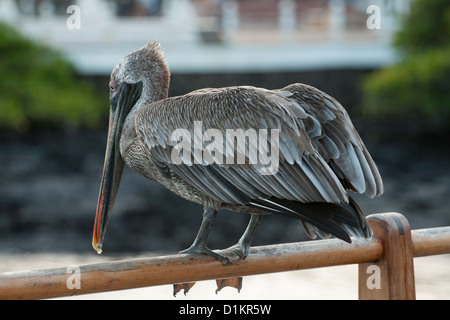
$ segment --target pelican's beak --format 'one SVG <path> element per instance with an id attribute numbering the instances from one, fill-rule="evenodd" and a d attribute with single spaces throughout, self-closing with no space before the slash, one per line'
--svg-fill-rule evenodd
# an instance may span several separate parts
<path id="1" fill-rule="evenodd" d="M 92 245 L 95 250 L 100 254 L 102 251 L 102 246 L 108 222 L 110 218 L 119 186 L 123 170 L 124 162 L 120 154 L 120 140 L 122 133 L 123 125 L 130 110 L 140 97 L 142 90 L 142 81 L 134 84 L 123 83 L 119 85 L 117 94 L 110 101 L 111 106 L 110 113 L 107 143 L 105 156 L 105 160 L 95 218 Z"/>

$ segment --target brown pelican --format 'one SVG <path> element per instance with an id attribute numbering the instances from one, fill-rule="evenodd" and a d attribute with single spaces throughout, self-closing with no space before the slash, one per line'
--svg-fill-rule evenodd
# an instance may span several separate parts
<path id="1" fill-rule="evenodd" d="M 376 166 L 344 108 L 332 97 L 311 86 L 297 83 L 278 90 L 269 90 L 247 86 L 201 89 L 182 96 L 168 98 L 170 73 L 159 45 L 155 41 L 127 55 L 115 66 L 110 79 L 110 118 L 104 166 L 95 220 L 92 245 L 101 254 L 104 237 L 119 187 L 124 162 L 134 171 L 147 178 L 158 182 L 181 197 L 204 206 L 203 219 L 198 233 L 191 247 L 179 253 L 201 253 L 214 256 L 225 264 L 230 262 L 226 256 L 208 249 L 206 243 L 219 208 L 251 214 L 250 221 L 240 240 L 225 253 L 236 253 L 245 260 L 255 230 L 264 214 L 276 214 L 299 220 L 311 238 L 334 236 L 351 243 L 351 236 L 369 238 L 372 232 L 362 212 L 345 190 L 351 190 L 372 197 L 379 196 L 383 191 L 382 180 Z"/>

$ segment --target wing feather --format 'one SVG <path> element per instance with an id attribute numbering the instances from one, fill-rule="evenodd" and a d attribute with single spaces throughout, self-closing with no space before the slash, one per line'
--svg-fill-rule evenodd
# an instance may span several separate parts
<path id="1" fill-rule="evenodd" d="M 145 144 L 148 151 L 158 163 L 162 163 L 178 176 L 216 201 L 234 203 L 243 203 L 247 198 L 261 198 L 274 196 L 284 199 L 309 202 L 315 201 L 336 202 L 347 201 L 347 195 L 338 178 L 315 149 L 306 131 L 299 125 L 296 116 L 308 116 L 304 111 L 297 110 L 295 115 L 289 111 L 296 104 L 276 92 L 248 87 L 235 87 L 224 89 L 202 90 L 180 97 L 170 98 L 153 103 L 138 112 L 136 116 L 136 124 L 138 135 Z M 192 138 L 202 140 L 201 134 L 210 127 L 222 132 L 222 137 L 226 137 L 226 129 L 254 129 L 279 130 L 279 146 L 272 146 L 270 133 L 265 137 L 266 141 L 255 146 L 255 139 L 238 140 L 236 144 L 224 138 L 223 148 L 225 153 L 233 147 L 232 153 L 244 155 L 245 163 L 226 164 L 226 162 L 206 165 L 198 158 L 193 158 L 194 164 L 175 164 L 170 155 L 173 147 L 179 142 L 171 139 L 173 132 L 178 129 L 188 130 Z M 254 153 L 248 152 L 252 148 L 256 150 L 262 145 L 264 150 L 273 152 L 274 147 L 279 147 L 279 165 L 277 175 L 260 174 L 266 166 L 260 163 L 253 164 L 259 160 Z M 202 133 L 193 129 L 194 121 L 202 121 Z M 195 151 L 191 144 L 191 154 L 196 157 L 201 153 Z M 170 116 L 184 111 L 184 118 Z M 208 143 L 203 141 L 201 147 L 203 153 Z M 313 120 L 314 126 L 318 126 L 318 121 Z M 237 191 L 246 188 L 244 193 Z M 265 116 L 261 122 L 261 115 Z"/>
<path id="2" fill-rule="evenodd" d="M 288 98 L 296 101 L 309 116 L 319 122 L 322 131 L 320 136 L 317 136 L 316 124 L 312 125 L 313 121 L 308 121 L 307 117 L 298 117 L 297 120 L 302 123 L 301 125 L 311 137 L 312 142 L 316 149 L 337 175 L 343 184 L 348 188 L 371 197 L 380 196 L 383 192 L 383 185 L 381 177 L 377 168 L 348 115 L 344 108 L 335 99 L 324 93 L 312 87 L 302 84 L 294 84 L 279 90 L 284 92 L 284 96 Z"/>

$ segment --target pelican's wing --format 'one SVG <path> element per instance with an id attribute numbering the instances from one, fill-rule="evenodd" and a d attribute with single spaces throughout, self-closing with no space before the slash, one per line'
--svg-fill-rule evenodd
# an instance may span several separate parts
<path id="1" fill-rule="evenodd" d="M 296 103 L 288 105 L 294 109 L 300 109 L 306 116 L 299 113 L 298 122 L 308 134 L 314 146 L 340 179 L 345 187 L 366 195 L 372 198 L 383 194 L 383 182 L 376 166 L 345 110 L 334 98 L 310 86 L 302 84 L 293 84 L 278 91 Z"/>
<path id="2" fill-rule="evenodd" d="M 336 174 L 314 147 L 310 137 L 298 119 L 305 115 L 305 111 L 290 104 L 298 104 L 277 92 L 250 87 L 233 87 L 231 88 L 198 90 L 186 95 L 157 101 L 140 110 L 136 115 L 137 134 L 144 143 L 152 159 L 165 174 L 169 170 L 211 198 L 221 203 L 247 204 L 253 199 L 266 199 L 272 197 L 302 202 L 311 202 L 348 203 L 347 193 Z M 257 139 L 227 139 L 227 132 L 238 133 L 242 134 L 257 135 Z M 266 155 L 277 155 L 271 163 L 261 161 L 260 154 L 251 151 L 256 150 Z M 214 149 L 214 161 L 205 161 L 205 157 L 210 149 Z M 227 163 L 226 158 L 234 154 L 234 161 Z M 190 142 L 189 149 L 183 148 L 182 153 L 180 147 L 187 147 L 186 142 Z M 272 140 L 278 133 L 278 140 Z"/>

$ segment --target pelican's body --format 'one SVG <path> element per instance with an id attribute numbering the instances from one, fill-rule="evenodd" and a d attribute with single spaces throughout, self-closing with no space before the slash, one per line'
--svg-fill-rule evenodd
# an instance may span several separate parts
<path id="1" fill-rule="evenodd" d="M 280 214 L 300 220 L 311 237 L 333 235 L 349 242 L 351 236 L 370 237 L 371 231 L 361 211 L 345 191 L 351 190 L 374 197 L 383 193 L 383 184 L 377 168 L 344 109 L 336 100 L 315 88 L 301 84 L 294 84 L 278 90 L 269 90 L 247 86 L 198 90 L 183 96 L 168 98 L 169 72 L 157 43 L 152 43 L 128 55 L 116 66 L 111 76 L 111 115 L 105 164 L 94 232 L 93 247 L 100 252 L 104 234 L 115 199 L 124 161 L 133 171 L 164 186 L 183 198 L 204 205 L 205 209 L 201 228 L 193 245 L 183 252 L 199 252 L 212 255 L 227 263 L 228 259 L 206 248 L 206 240 L 214 222 L 217 210 L 222 209 L 251 213 L 251 221 L 245 233 L 233 250 L 245 259 L 255 229 L 264 214 Z M 268 162 L 259 162 L 262 151 L 252 155 L 251 150 L 262 147 L 270 158 L 272 167 L 268 172 Z M 249 133 L 244 139 L 225 139 L 231 131 Z M 253 141 L 250 133 L 267 132 L 271 132 Z"/>

